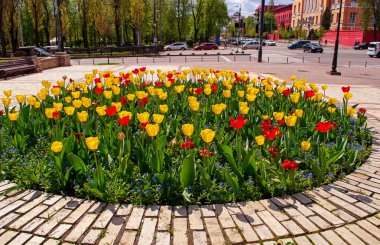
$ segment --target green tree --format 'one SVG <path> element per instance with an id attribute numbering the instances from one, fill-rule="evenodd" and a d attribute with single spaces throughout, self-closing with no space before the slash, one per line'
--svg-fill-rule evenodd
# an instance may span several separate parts
<path id="1" fill-rule="evenodd" d="M 330 30 L 331 24 L 331 12 L 329 8 L 327 8 L 324 12 L 322 18 L 322 24 L 321 22 L 322 27 L 326 30 Z"/>
<path id="2" fill-rule="evenodd" d="M 144 2 L 139 0 L 131 0 L 130 6 L 130 10 L 131 16 L 132 27 L 134 31 L 134 34 L 137 45 L 142 45 L 141 26 L 145 16 L 144 10 L 145 6 Z"/>
<path id="3" fill-rule="evenodd" d="M 377 26 L 380 22 L 380 0 L 359 0 L 360 5 L 363 9 L 362 18 L 363 28 L 364 30 L 368 30 L 369 25 L 373 25 L 374 31 L 374 38 L 375 42 L 377 39 L 376 35 L 377 31 Z"/>
<path id="4" fill-rule="evenodd" d="M 273 13 L 267 11 L 267 12 L 264 13 L 264 28 L 265 32 L 271 33 L 272 31 L 276 29 L 277 25 L 276 24 L 276 20 Z"/>
<path id="5" fill-rule="evenodd" d="M 40 38 L 39 33 L 42 28 L 43 24 L 42 23 L 42 18 L 43 12 L 42 14 L 43 8 L 42 10 L 43 5 L 42 0 L 28 0 L 27 3 L 30 15 L 33 23 L 34 35 L 34 42 L 36 46 L 40 46 Z"/>
<path id="6" fill-rule="evenodd" d="M 257 36 L 256 29 L 256 24 L 254 20 L 253 16 L 249 16 L 245 19 L 246 27 L 246 36 L 252 37 L 256 37 Z"/>

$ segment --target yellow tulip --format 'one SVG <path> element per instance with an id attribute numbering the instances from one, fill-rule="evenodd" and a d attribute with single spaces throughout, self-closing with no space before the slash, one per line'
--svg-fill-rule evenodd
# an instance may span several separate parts
<path id="1" fill-rule="evenodd" d="M 337 101 L 337 99 L 335 98 L 330 97 L 328 100 L 328 101 L 331 105 L 335 105 Z"/>
<path id="2" fill-rule="evenodd" d="M 304 151 L 308 151 L 310 149 L 311 145 L 311 143 L 306 141 L 304 141 L 301 143 L 301 147 Z"/>
<path id="3" fill-rule="evenodd" d="M 160 114 L 161 113 L 166 114 L 168 110 L 168 106 L 165 104 L 163 105 L 159 105 Z"/>
<path id="4" fill-rule="evenodd" d="M 294 114 L 299 118 L 301 118 L 303 115 L 303 110 L 301 109 L 296 109 Z"/>
<path id="5" fill-rule="evenodd" d="M 118 113 L 119 120 L 120 119 L 124 117 L 128 116 L 130 120 L 132 117 L 132 112 L 126 111 L 122 111 Z"/>
<path id="6" fill-rule="evenodd" d="M 210 143 L 213 139 L 215 136 L 215 131 L 214 131 L 210 129 L 205 129 L 200 131 L 202 132 L 200 133 L 203 141 L 206 143 Z"/>
<path id="7" fill-rule="evenodd" d="M 60 103 L 53 102 L 53 106 L 56 111 L 62 111 L 63 107 L 63 105 L 64 104 Z"/>
<path id="8" fill-rule="evenodd" d="M 285 116 L 285 122 L 287 126 L 292 127 L 290 126 L 295 126 L 297 120 L 297 116 L 293 115 L 294 116 Z"/>
<path id="9" fill-rule="evenodd" d="M 13 121 L 17 121 L 19 114 L 18 112 L 9 112 L 8 115 L 9 120 Z"/>
<path id="10" fill-rule="evenodd" d="M 192 102 L 197 102 L 197 97 L 193 96 L 189 96 L 188 99 L 188 103 L 190 104 Z"/>
<path id="11" fill-rule="evenodd" d="M 195 102 L 191 102 L 189 105 L 191 109 L 191 110 L 196 111 L 199 109 L 200 103 L 196 101 Z"/>
<path id="12" fill-rule="evenodd" d="M 80 100 L 73 100 L 72 103 L 75 108 L 80 108 L 82 105 L 84 103 Z"/>
<path id="13" fill-rule="evenodd" d="M 344 98 L 347 100 L 351 99 L 353 95 L 351 94 L 353 93 L 347 92 L 344 93 Z"/>
<path id="14" fill-rule="evenodd" d="M 10 97 L 12 94 L 12 90 L 5 90 L 3 91 L 5 96 Z"/>
<path id="15" fill-rule="evenodd" d="M 72 97 L 68 96 L 65 97 L 65 102 L 67 103 L 71 103 L 72 99 Z"/>
<path id="16" fill-rule="evenodd" d="M 250 102 L 252 102 L 256 100 L 256 95 L 246 94 L 246 99 Z"/>
<path id="17" fill-rule="evenodd" d="M 325 90 L 323 91 L 327 90 L 328 86 L 326 85 L 322 85 L 322 90 Z"/>
<path id="18" fill-rule="evenodd" d="M 331 112 L 331 114 L 335 112 L 336 108 L 334 107 L 328 107 L 327 109 L 330 114 Z"/>
<path id="19" fill-rule="evenodd" d="M 118 113 L 121 109 L 122 107 L 122 106 L 121 102 L 113 102 L 112 101 L 111 106 L 115 106 Z"/>
<path id="20" fill-rule="evenodd" d="M 112 96 L 112 91 L 109 91 L 105 90 L 104 92 L 103 90 L 103 95 L 105 99 L 110 99 Z"/>
<path id="21" fill-rule="evenodd" d="M 210 95 L 212 91 L 212 89 L 210 88 L 205 88 L 203 91 L 205 95 Z"/>
<path id="22" fill-rule="evenodd" d="M 4 105 L 4 106 L 8 107 L 9 106 L 11 102 L 11 98 L 2 98 L 2 102 Z"/>
<path id="23" fill-rule="evenodd" d="M 318 101 L 322 100 L 323 96 L 323 94 L 321 93 L 317 93 L 315 97 L 316 100 Z"/>
<path id="24" fill-rule="evenodd" d="M 135 98 L 135 94 L 127 94 L 127 96 L 126 96 L 129 101 L 133 101 Z"/>
<path id="25" fill-rule="evenodd" d="M 256 140 L 257 145 L 261 146 L 262 145 L 265 143 L 265 137 L 262 135 L 257 136 L 255 138 L 255 142 Z"/>
<path id="26" fill-rule="evenodd" d="M 24 103 L 26 99 L 26 96 L 24 95 L 16 95 L 16 99 L 18 102 L 19 103 Z"/>
<path id="27" fill-rule="evenodd" d="M 85 140 L 87 148 L 91 151 L 95 151 L 97 150 L 99 145 L 99 141 L 98 137 L 89 137 Z"/>
<path id="28" fill-rule="evenodd" d="M 66 115 L 71 116 L 72 116 L 75 110 L 76 109 L 72 106 L 68 106 L 70 107 L 64 107 L 64 111 Z"/>
<path id="29" fill-rule="evenodd" d="M 243 96 L 244 98 L 245 91 L 243 90 L 239 90 L 238 92 L 237 90 L 238 97 L 242 98 Z"/>
<path id="30" fill-rule="evenodd" d="M 40 104 L 41 105 L 39 101 L 37 101 L 33 106 L 35 106 L 33 107 L 37 109 L 40 108 Z"/>
<path id="31" fill-rule="evenodd" d="M 42 101 L 46 99 L 47 95 L 47 93 L 43 92 L 39 92 L 38 94 L 37 92 L 37 96 L 41 101 L 42 99 Z"/>
<path id="32" fill-rule="evenodd" d="M 350 107 L 348 107 L 347 110 L 347 115 L 350 116 L 354 115 L 356 111 L 355 110 L 354 108 Z"/>
<path id="33" fill-rule="evenodd" d="M 54 108 L 46 108 L 45 110 L 45 114 L 47 118 L 52 119 L 53 117 L 53 113 L 57 110 Z"/>
<path id="34" fill-rule="evenodd" d="M 139 99 L 140 100 L 146 97 L 148 97 L 148 94 L 144 91 L 136 91 L 135 94 L 138 100 Z"/>
<path id="35" fill-rule="evenodd" d="M 290 95 L 291 102 L 296 104 L 297 103 L 299 102 L 300 97 L 300 93 L 298 92 Z"/>
<path id="36" fill-rule="evenodd" d="M 81 112 L 77 112 L 77 116 L 79 121 L 83 123 L 84 122 L 86 122 L 88 118 L 88 114 L 87 111 L 83 111 Z"/>
<path id="37" fill-rule="evenodd" d="M 212 109 L 213 113 L 217 115 L 221 114 L 221 113 L 223 110 L 223 106 L 222 106 L 218 104 L 214 105 L 212 105 Z"/>
<path id="38" fill-rule="evenodd" d="M 174 91 L 178 94 L 182 93 L 184 90 L 185 86 L 183 85 L 179 85 L 174 87 Z"/>
<path id="39" fill-rule="evenodd" d="M 51 83 L 49 81 L 45 80 L 44 80 L 41 82 L 43 86 L 47 88 L 51 87 Z"/>
<path id="40" fill-rule="evenodd" d="M 63 143 L 58 141 L 54 141 L 51 146 L 51 150 L 55 153 L 57 153 L 61 152 L 63 147 Z"/>
<path id="41" fill-rule="evenodd" d="M 80 91 L 73 91 L 75 92 L 71 92 L 71 96 L 75 99 L 78 99 L 80 96 Z"/>
<path id="42" fill-rule="evenodd" d="M 230 98 L 231 96 L 231 90 L 223 90 L 223 96 L 226 98 Z"/>
<path id="43" fill-rule="evenodd" d="M 61 88 L 65 86 L 65 81 L 63 80 L 59 80 L 61 81 L 57 81 L 57 85 Z"/>
<path id="44" fill-rule="evenodd" d="M 160 124 L 163 120 L 164 119 L 164 115 L 158 114 L 153 114 L 152 116 L 153 120 L 156 124 Z"/>
<path id="45" fill-rule="evenodd" d="M 92 103 L 91 99 L 89 98 L 83 97 L 82 99 L 82 103 L 85 108 L 87 108 L 91 107 Z"/>
<path id="46" fill-rule="evenodd" d="M 160 100 L 166 100 L 167 96 L 168 96 L 167 92 L 165 92 L 158 95 L 158 96 Z"/>
<path id="47" fill-rule="evenodd" d="M 137 118 L 140 123 L 147 123 L 149 120 L 150 114 L 147 112 L 143 112 L 145 113 L 137 113 Z"/>
<path id="48" fill-rule="evenodd" d="M 194 125 L 192 124 L 185 124 L 183 125 L 182 126 L 182 131 L 184 135 L 189 137 L 193 134 L 194 130 Z"/>
<path id="49" fill-rule="evenodd" d="M 269 118 L 269 116 L 267 115 L 262 115 L 262 119 L 264 120 L 268 120 Z"/>
<path id="50" fill-rule="evenodd" d="M 240 110 L 241 114 L 245 115 L 249 113 L 249 109 L 251 108 L 247 107 L 240 107 Z"/>
<path id="51" fill-rule="evenodd" d="M 153 137 L 157 136 L 158 132 L 159 132 L 160 128 L 158 124 L 149 124 L 145 127 L 146 133 L 149 135 L 147 136 Z"/>
<path id="52" fill-rule="evenodd" d="M 112 89 L 114 95 L 119 95 L 120 93 L 120 87 L 116 86 L 113 86 Z"/>
<path id="53" fill-rule="evenodd" d="M 55 96 L 59 96 L 60 92 L 61 91 L 59 87 L 53 87 L 51 90 L 52 94 Z"/>
<path id="54" fill-rule="evenodd" d="M 106 115 L 106 111 L 107 107 L 106 106 L 102 106 L 100 107 L 96 107 L 96 109 L 95 109 L 97 113 L 99 116 L 103 116 Z"/>
<path id="55" fill-rule="evenodd" d="M 283 119 L 284 115 L 284 112 L 273 112 L 273 114 L 274 118 L 278 121 Z"/>

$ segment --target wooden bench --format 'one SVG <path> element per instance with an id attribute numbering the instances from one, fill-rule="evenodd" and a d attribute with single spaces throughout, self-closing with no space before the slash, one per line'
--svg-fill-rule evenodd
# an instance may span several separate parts
<path id="1" fill-rule="evenodd" d="M 32 64 L 28 60 L 24 59 L 19 59 L 17 60 L 4 63 L 0 63 L 0 78 L 8 79 L 7 78 L 7 77 L 26 74 L 24 73 L 36 72 L 36 65 Z"/>

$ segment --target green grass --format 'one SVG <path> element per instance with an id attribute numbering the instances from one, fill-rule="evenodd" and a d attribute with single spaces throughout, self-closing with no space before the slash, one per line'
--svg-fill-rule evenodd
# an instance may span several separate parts
<path id="1" fill-rule="evenodd" d="M 121 63 L 115 62 L 108 62 L 110 63 L 106 62 L 102 62 L 100 63 L 95 64 L 98 65 L 118 65 Z"/>

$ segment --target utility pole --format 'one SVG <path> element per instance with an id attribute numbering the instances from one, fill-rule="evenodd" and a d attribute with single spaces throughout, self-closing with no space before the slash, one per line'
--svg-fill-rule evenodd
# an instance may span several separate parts
<path id="1" fill-rule="evenodd" d="M 159 15 L 160 23 L 160 44 L 162 44 L 162 0 L 160 0 L 160 17 Z"/>
<path id="2" fill-rule="evenodd" d="M 339 43 L 340 25 L 341 20 L 342 4 L 343 0 L 340 0 L 340 7 L 338 17 L 338 22 L 336 38 L 334 50 L 333 60 L 332 65 L 332 70 L 330 71 L 330 75 L 341 75 L 341 72 L 339 72 L 336 70 L 337 66 L 338 52 Z"/>
<path id="3" fill-rule="evenodd" d="M 258 58 L 258 62 L 262 63 L 262 48 L 263 40 L 264 22 L 264 14 L 265 4 L 265 0 L 262 0 L 261 4 L 260 21 L 260 26 L 259 43 Z"/>

